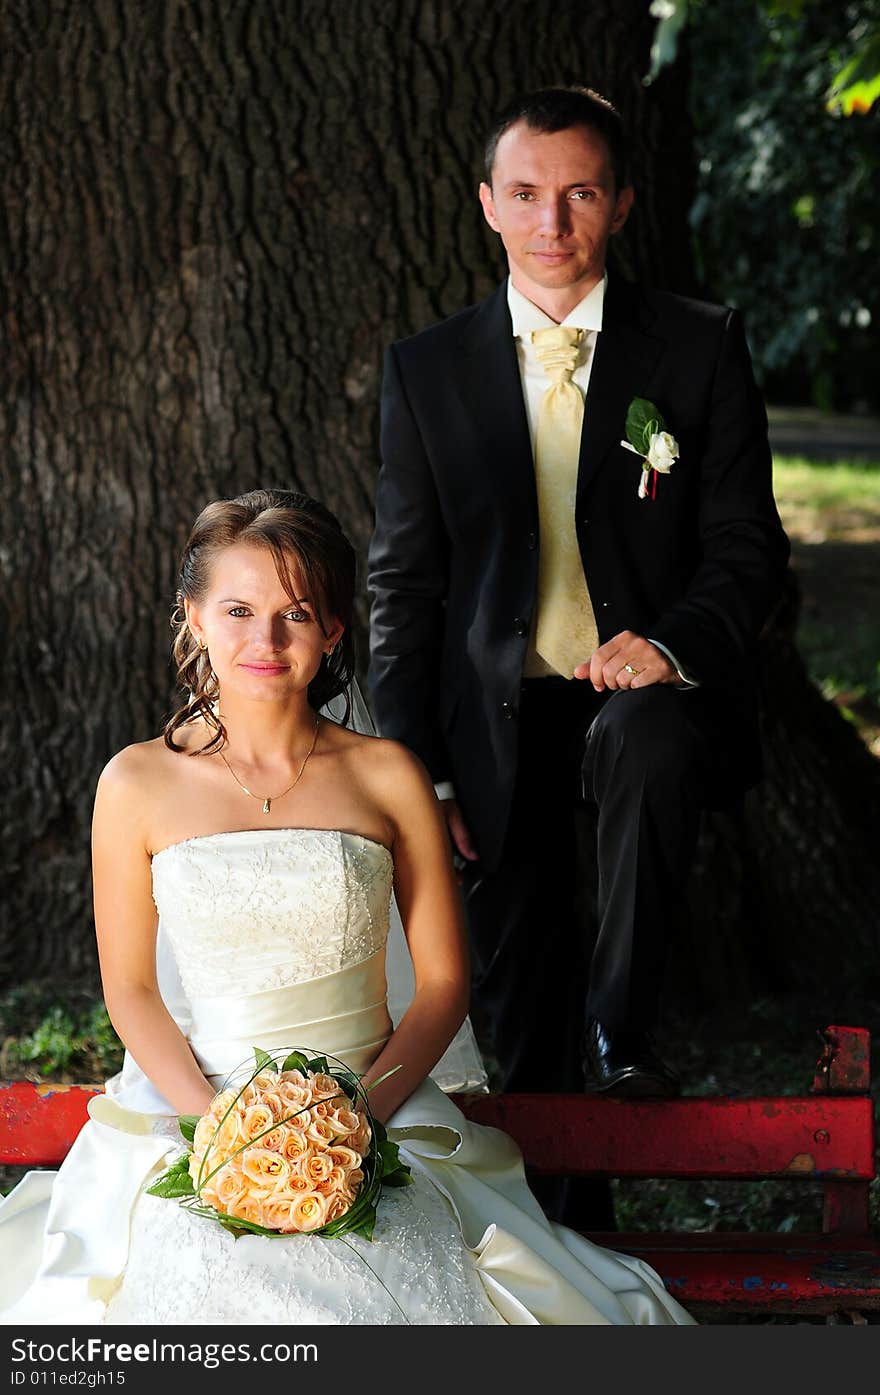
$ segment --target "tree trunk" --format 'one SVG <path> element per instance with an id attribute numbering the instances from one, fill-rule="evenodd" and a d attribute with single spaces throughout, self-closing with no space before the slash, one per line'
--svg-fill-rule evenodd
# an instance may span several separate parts
<path id="1" fill-rule="evenodd" d="M 382 350 L 386 344 L 485 295 L 503 270 L 496 243 L 483 224 L 475 199 L 486 118 L 516 90 L 563 81 L 587 82 L 616 100 L 632 130 L 639 204 L 616 252 L 627 273 L 677 290 L 692 290 L 687 215 L 693 188 L 685 58 L 644 89 L 653 22 L 643 0 L 527 0 L 302 0 L 297 4 L 265 0 L 97 0 L 90 4 L 1 1 L 3 106 L 16 115 L 0 160 L 4 214 L 3 568 L 8 605 L 6 714 L 0 756 L 11 785 L 2 813 L 4 976 L 94 975 L 87 835 L 95 781 L 110 753 L 156 733 L 173 700 L 168 623 L 178 552 L 194 516 L 209 499 L 258 486 L 291 486 L 321 496 L 339 515 L 363 559 L 371 527 Z M 750 804 L 724 875 L 739 908 L 748 889 L 775 927 L 781 973 L 790 967 L 793 929 L 810 914 L 814 949 L 838 933 L 824 911 L 840 882 L 853 887 L 854 943 L 875 944 L 842 835 L 850 809 L 842 801 L 828 830 L 837 859 L 821 906 L 800 860 L 804 840 L 814 848 L 819 826 L 791 826 L 791 793 L 806 781 L 821 805 L 829 781 L 821 731 L 797 727 L 813 696 L 794 662 L 771 683 L 771 793 Z M 362 594 L 357 624 L 363 652 L 367 611 Z"/>

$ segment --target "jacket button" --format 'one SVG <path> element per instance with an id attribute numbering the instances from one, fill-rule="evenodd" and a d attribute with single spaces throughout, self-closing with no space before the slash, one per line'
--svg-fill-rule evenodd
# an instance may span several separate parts
<path id="1" fill-rule="evenodd" d="M 533 531 L 529 531 L 527 539 L 527 545 L 529 550 L 534 550 L 537 546 L 537 534 Z"/>
<path id="2" fill-rule="evenodd" d="M 521 637 L 526 635 L 528 631 L 528 627 L 524 619 L 518 617 L 513 620 L 513 628 L 516 635 Z"/>
<path id="3" fill-rule="evenodd" d="M 516 710 L 514 704 L 508 701 L 504 701 L 501 705 L 502 714 L 507 719 L 513 719 L 516 714 Z"/>

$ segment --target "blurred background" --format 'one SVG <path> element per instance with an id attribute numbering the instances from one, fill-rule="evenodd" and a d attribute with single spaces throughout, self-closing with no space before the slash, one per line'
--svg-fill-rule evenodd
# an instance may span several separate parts
<path id="1" fill-rule="evenodd" d="M 372 524 L 383 347 L 487 294 L 505 269 L 476 204 L 484 129 L 514 91 L 555 83 L 587 83 L 615 101 L 632 131 L 637 206 L 614 254 L 625 275 L 741 308 L 770 416 L 777 498 L 794 546 L 788 589 L 762 643 L 767 781 L 733 814 L 707 819 L 670 976 L 665 1037 L 697 1092 L 805 1089 L 820 1027 L 837 1020 L 871 1027 L 880 999 L 878 817 L 880 813 L 880 375 L 878 371 L 880 0 L 480 0 L 224 0 L 0 1 L 0 78 L 7 121 L 0 153 L 3 332 L 0 563 L 3 569 L 2 922 L 0 929 L 0 1066 L 6 1077 L 103 1079 L 120 1053 L 101 1002 L 91 914 L 89 819 L 97 774 L 116 749 L 156 735 L 174 700 L 168 625 L 178 553 L 195 515 L 209 499 L 264 485 L 313 492 L 337 512 L 363 560 Z M 694 1189 L 672 1196 L 643 1184 L 639 1197 L 620 1193 L 621 1223 L 664 1223 L 664 1206 L 689 1225 L 723 1226 L 731 1204 Z M 800 1224 L 799 1200 L 761 1201 L 754 1195 L 755 1228 Z M 356 626 L 363 659 L 367 618 L 363 573 Z"/>

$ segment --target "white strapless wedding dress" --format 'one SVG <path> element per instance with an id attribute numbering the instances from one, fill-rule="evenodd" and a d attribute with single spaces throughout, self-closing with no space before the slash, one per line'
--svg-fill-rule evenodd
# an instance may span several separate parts
<path id="1" fill-rule="evenodd" d="M 525 1183 L 520 1153 L 505 1133 L 471 1124 L 431 1080 L 424 1082 L 390 1120 L 387 1131 L 412 1169 L 415 1184 L 383 1195 L 373 1242 L 303 1236 L 234 1238 L 215 1223 L 189 1215 L 173 1202 L 145 1194 L 144 1188 L 182 1147 L 169 1107 L 129 1057 L 122 1072 L 90 1106 L 91 1117 L 58 1173 L 29 1173 L 0 1206 L 0 1299 L 4 1324 L 49 1323 L 175 1324 L 687 1324 L 693 1320 L 666 1292 L 659 1277 L 641 1261 L 593 1246 L 573 1232 L 547 1221 Z M 392 858 L 385 846 L 353 833 L 309 829 L 268 829 L 201 836 L 166 848 L 153 858 L 153 895 L 188 998 L 189 1020 L 183 1024 L 203 1071 L 217 1081 L 252 1058 L 252 1049 L 304 1048 L 330 1053 L 360 1072 L 376 1057 L 392 1029 L 386 1006 L 384 963 L 392 879 Z"/>

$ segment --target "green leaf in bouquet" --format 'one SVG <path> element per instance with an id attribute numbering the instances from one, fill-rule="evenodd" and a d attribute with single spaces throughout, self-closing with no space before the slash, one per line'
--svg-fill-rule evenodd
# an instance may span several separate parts
<path id="1" fill-rule="evenodd" d="M 178 1124 L 181 1134 L 188 1143 L 193 1143 L 195 1130 L 200 1118 L 198 1115 L 180 1115 L 178 1118 Z"/>
<path id="2" fill-rule="evenodd" d="M 635 397 L 630 403 L 627 413 L 625 426 L 627 438 L 639 453 L 646 456 L 649 450 L 652 435 L 664 429 L 663 418 L 654 404 L 646 399 Z"/>
<path id="3" fill-rule="evenodd" d="M 382 1185 L 383 1189 L 387 1187 L 396 1188 L 411 1185 L 413 1181 L 411 1170 L 406 1164 L 400 1164 L 397 1168 L 382 1177 Z"/>
<path id="4" fill-rule="evenodd" d="M 316 1073 L 330 1074 L 329 1065 L 326 1056 L 320 1056 L 312 1059 L 307 1062 L 307 1068 Z"/>
<path id="5" fill-rule="evenodd" d="M 298 1070 L 304 1075 L 308 1068 L 308 1064 L 306 1056 L 301 1051 L 292 1051 L 284 1061 L 281 1068 L 282 1071 L 287 1071 Z"/>
<path id="6" fill-rule="evenodd" d="M 274 1071 L 275 1067 L 275 1063 L 273 1058 L 269 1053 L 258 1047 L 253 1047 L 254 1056 L 258 1073 L 263 1070 L 268 1068 Z"/>
<path id="7" fill-rule="evenodd" d="M 372 1244 L 376 1220 L 376 1209 L 374 1205 L 357 1225 L 350 1228 L 350 1233 L 361 1235 L 366 1240 Z"/>
<path id="8" fill-rule="evenodd" d="M 159 1176 L 153 1184 L 147 1189 L 147 1193 L 166 1199 L 176 1199 L 194 1195 L 194 1186 L 188 1171 L 188 1156 L 182 1160 L 178 1160 Z"/>
<path id="9" fill-rule="evenodd" d="M 383 1179 L 400 1165 L 399 1156 L 399 1148 L 397 1144 L 388 1140 L 386 1136 L 378 1145 L 378 1151 L 381 1161 Z"/>

